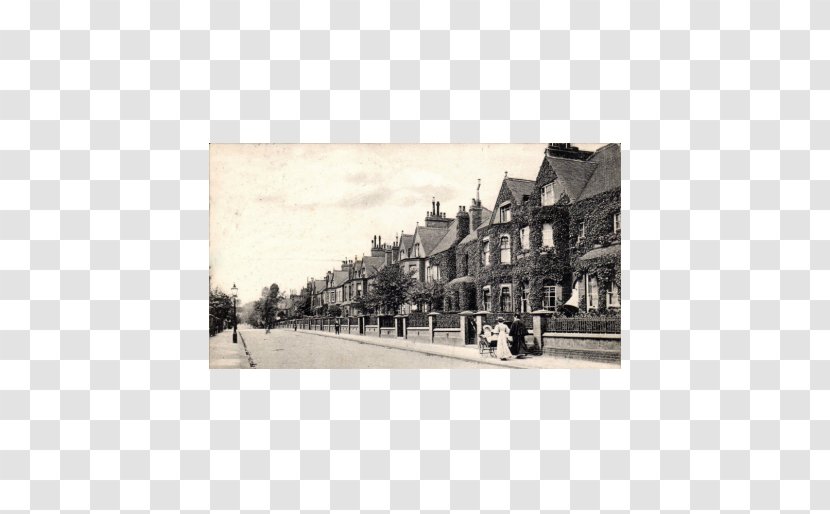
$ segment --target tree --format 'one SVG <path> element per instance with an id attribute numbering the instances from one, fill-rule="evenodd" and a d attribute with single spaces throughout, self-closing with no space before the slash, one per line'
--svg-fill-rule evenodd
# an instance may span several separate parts
<path id="1" fill-rule="evenodd" d="M 217 287 L 211 290 L 209 296 L 209 312 L 211 316 L 211 333 L 219 332 L 223 329 L 226 322 L 233 323 L 233 300 L 229 295 Z"/>
<path id="2" fill-rule="evenodd" d="M 398 311 L 396 310 L 405 303 L 410 290 L 416 282 L 412 273 L 406 272 L 399 266 L 394 264 L 382 267 L 378 272 L 376 276 L 372 291 L 376 300 L 376 305 L 379 310 L 386 313 Z"/>
<path id="3" fill-rule="evenodd" d="M 373 314 L 377 306 L 377 300 L 375 295 L 373 291 L 368 292 L 370 293 L 363 294 L 355 298 L 353 301 L 354 306 L 363 314 Z"/>
<path id="4" fill-rule="evenodd" d="M 303 316 L 306 315 L 310 315 L 312 310 L 311 307 L 311 297 L 307 294 L 303 294 L 295 305 L 296 307 L 295 311 L 297 315 Z"/>
<path id="5" fill-rule="evenodd" d="M 420 306 L 425 306 L 429 310 L 437 310 L 443 308 L 444 285 L 444 281 L 434 281 L 427 283 L 416 282 L 410 289 L 407 298 L 410 303 Z"/>
<path id="6" fill-rule="evenodd" d="M 274 326 L 278 312 L 279 303 L 283 300 L 284 296 L 278 285 L 274 283 L 269 287 L 263 288 L 261 298 L 256 301 L 253 308 L 254 317 L 259 324 L 254 326 L 266 326 L 264 327 Z"/>
<path id="7" fill-rule="evenodd" d="M 342 313 L 342 309 L 339 305 L 333 304 L 331 306 L 330 304 L 328 311 L 328 315 L 335 317 L 340 317 Z"/>

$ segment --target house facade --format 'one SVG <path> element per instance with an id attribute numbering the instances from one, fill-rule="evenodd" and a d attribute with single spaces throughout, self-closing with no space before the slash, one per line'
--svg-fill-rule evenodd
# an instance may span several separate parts
<path id="1" fill-rule="evenodd" d="M 444 288 L 443 304 L 431 307 L 448 311 L 531 312 L 542 309 L 553 310 L 566 305 L 582 311 L 601 311 L 619 308 L 621 295 L 621 149 L 619 144 L 604 145 L 591 153 L 568 144 L 548 144 L 535 178 L 504 177 L 491 209 L 483 205 L 478 190 L 468 206 L 460 205 L 454 217 L 447 217 L 433 197 L 432 207 L 410 235 L 402 232 L 391 245 L 382 243 L 379 235 L 373 238 L 370 256 L 343 261 L 340 269 L 330 271 L 322 281 L 310 280 L 305 288 L 312 297 L 312 309 L 334 304 L 342 306 L 344 315 L 358 315 L 353 301 L 370 290 L 374 274 L 384 265 L 398 265 L 421 283 L 441 283 Z M 404 311 L 417 310 L 420 306 L 405 306 Z"/>

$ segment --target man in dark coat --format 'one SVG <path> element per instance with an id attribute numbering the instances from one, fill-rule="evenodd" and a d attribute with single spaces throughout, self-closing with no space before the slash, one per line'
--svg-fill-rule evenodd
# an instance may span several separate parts
<path id="1" fill-rule="evenodd" d="M 529 334 L 518 313 L 514 314 L 514 320 L 511 325 L 509 334 L 512 340 L 510 347 L 511 353 L 518 358 L 525 358 L 529 352 L 528 351 L 525 341 L 525 336 Z"/>

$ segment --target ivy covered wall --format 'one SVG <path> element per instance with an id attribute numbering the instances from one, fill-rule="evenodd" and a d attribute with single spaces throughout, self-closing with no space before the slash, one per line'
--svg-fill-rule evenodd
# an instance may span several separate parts
<path id="1" fill-rule="evenodd" d="M 526 202 L 515 198 L 504 184 L 494 205 L 496 222 L 500 203 L 511 201 L 511 223 L 494 223 L 479 230 L 477 239 L 458 246 L 456 253 L 456 267 L 458 276 L 468 275 L 475 278 L 476 309 L 484 309 L 482 290 L 487 285 L 491 289 L 491 310 L 502 311 L 507 307 L 501 303 L 500 288 L 502 284 L 511 284 L 512 310 L 519 310 L 523 283 L 528 286 L 528 304 L 531 311 L 543 308 L 544 285 L 560 285 L 562 303 L 571 297 L 573 280 L 586 272 L 598 276 L 598 308 L 605 309 L 605 293 L 610 282 L 621 283 L 621 267 L 619 257 L 613 255 L 585 262 L 577 258 L 597 246 L 606 246 L 620 242 L 620 234 L 613 233 L 613 214 L 620 211 L 620 188 L 572 204 L 567 196 L 562 196 L 555 205 L 541 206 L 541 186 L 555 179 L 555 172 L 543 163 L 537 183 Z M 502 235 L 510 236 L 511 263 L 501 263 L 500 240 Z M 545 224 L 551 224 L 554 248 L 543 248 L 543 228 Z M 490 266 L 482 266 L 483 239 L 489 239 Z M 529 226 L 529 249 L 521 249 L 520 229 Z M 586 222 L 586 237 L 577 244 L 577 231 L 582 220 Z M 581 295 L 581 310 L 585 309 L 585 283 Z M 466 254 L 468 269 L 463 269 Z"/>

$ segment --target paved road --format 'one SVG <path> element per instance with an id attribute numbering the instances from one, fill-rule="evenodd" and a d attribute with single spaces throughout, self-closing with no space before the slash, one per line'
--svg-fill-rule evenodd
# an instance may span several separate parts
<path id="1" fill-rule="evenodd" d="M 487 364 L 424 354 L 403 350 L 382 347 L 313 334 L 282 330 L 273 330 L 267 335 L 263 329 L 249 329 L 241 331 L 256 368 L 318 368 L 329 369 L 344 368 L 348 369 L 363 368 L 425 368 L 429 369 L 464 368 L 497 368 Z"/>

